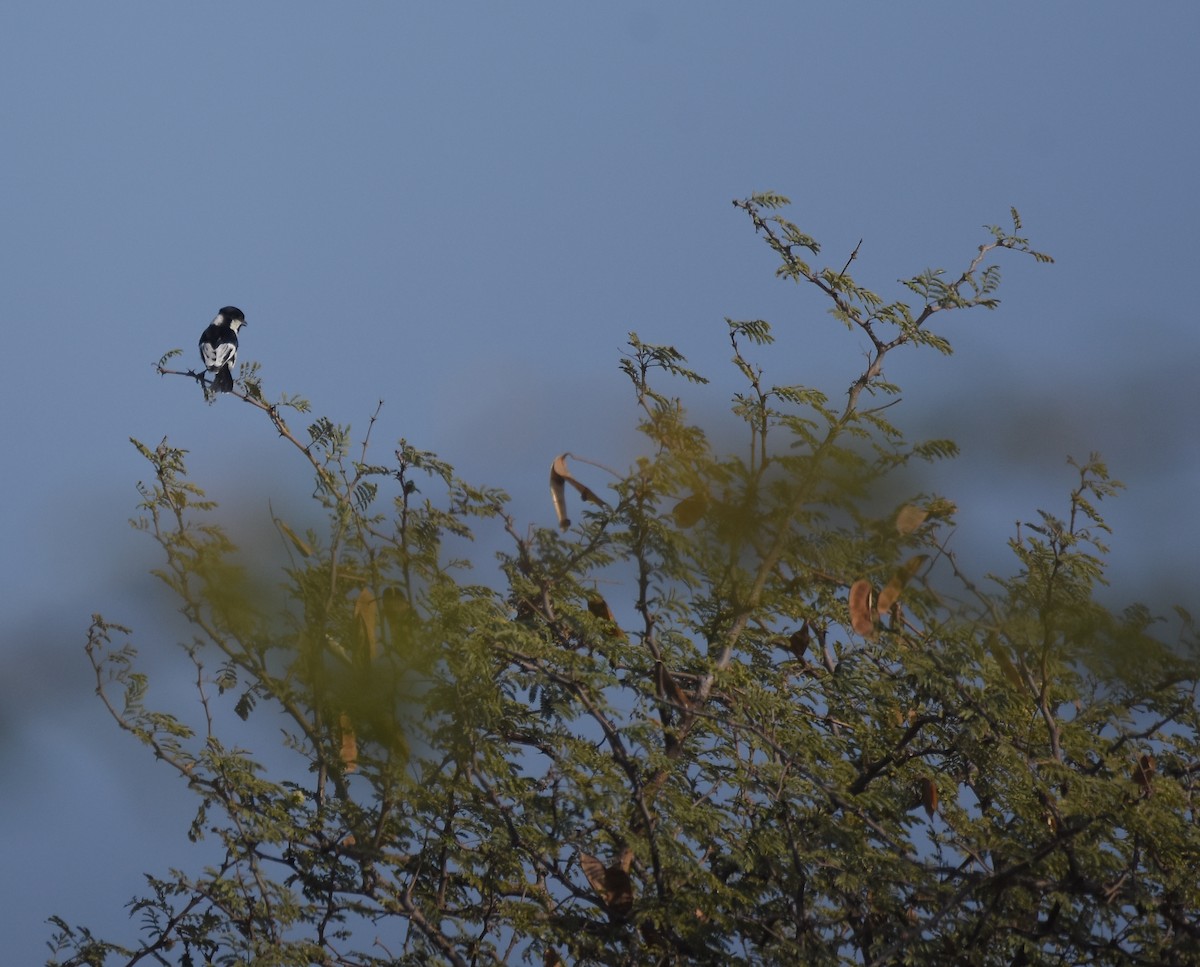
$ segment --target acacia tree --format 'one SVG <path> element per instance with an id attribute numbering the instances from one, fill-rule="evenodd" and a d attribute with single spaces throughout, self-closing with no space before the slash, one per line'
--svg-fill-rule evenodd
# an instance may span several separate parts
<path id="1" fill-rule="evenodd" d="M 950 441 L 907 442 L 889 418 L 897 389 L 883 375 L 892 352 L 951 346 L 931 325 L 947 313 L 997 306 L 998 256 L 1011 251 L 1049 262 L 1013 230 L 995 229 L 959 275 L 930 270 L 905 281 L 906 298 L 887 301 L 855 282 L 850 266 L 816 268 L 819 245 L 778 213 L 787 199 L 760 194 L 737 204 L 778 259 L 778 275 L 802 284 L 871 349 L 843 400 L 765 376 L 772 328 L 763 320 L 727 322 L 740 388 L 732 408 L 745 436 L 738 451 L 718 451 L 673 393 L 680 379 L 702 394 L 706 382 L 675 349 L 631 337 L 620 367 L 631 382 L 647 452 L 595 490 L 577 479 L 565 453 L 550 470 L 559 530 L 520 527 L 500 490 L 468 485 L 437 457 L 402 441 L 386 462 L 325 418 L 296 434 L 286 419 L 308 409 L 298 397 L 267 402 L 257 368 L 243 369 L 237 394 L 306 460 L 328 525 L 320 532 L 274 520 L 290 557 L 281 592 L 242 571 L 217 509 L 186 476 L 183 449 L 135 444 L 153 469 L 137 522 L 162 548 L 161 577 L 195 634 L 183 647 L 201 714 L 153 711 L 129 630 L 95 615 L 86 643 L 100 696 L 116 721 L 179 775 L 200 799 L 188 836 L 206 840 L 218 859 L 201 873 L 152 875 L 132 904 L 140 939 L 120 945 L 54 917 L 54 964 L 887 963 L 1188 963 L 1200 948 L 1197 816 L 1197 649 L 1191 618 L 1180 610 L 1168 642 L 1145 607 L 1113 613 L 1095 600 L 1105 552 L 1099 503 L 1117 488 L 1096 456 L 1080 463 L 1063 513 L 1041 513 L 1011 540 L 1016 576 L 976 584 L 945 544 L 954 504 L 935 493 L 894 494 L 898 468 L 954 455 Z M 504 531 L 508 549 L 488 572 L 455 559 L 479 527 Z M 282 743 L 253 724 L 285 722 Z"/>

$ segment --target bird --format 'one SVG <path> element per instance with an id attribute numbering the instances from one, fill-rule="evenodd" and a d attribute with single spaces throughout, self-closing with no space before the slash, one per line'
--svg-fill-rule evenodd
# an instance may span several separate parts
<path id="1" fill-rule="evenodd" d="M 231 368 L 236 362 L 238 344 L 237 331 L 247 323 L 242 310 L 233 306 L 225 306 L 219 310 L 216 316 L 203 332 L 199 341 L 200 355 L 207 371 L 214 374 L 212 386 L 215 392 L 230 392 L 234 388 Z"/>

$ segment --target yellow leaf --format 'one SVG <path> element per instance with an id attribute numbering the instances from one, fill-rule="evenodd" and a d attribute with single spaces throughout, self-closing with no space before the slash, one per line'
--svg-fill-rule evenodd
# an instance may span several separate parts
<path id="1" fill-rule="evenodd" d="M 871 607 L 872 588 L 870 582 L 865 579 L 859 579 L 850 586 L 848 602 L 852 629 L 858 634 L 872 639 L 875 635 L 874 614 Z"/>
<path id="2" fill-rule="evenodd" d="M 909 560 L 897 571 L 878 597 L 877 610 L 880 615 L 888 614 L 898 600 L 904 588 L 927 559 L 927 555 L 917 555 Z"/>
<path id="3" fill-rule="evenodd" d="M 381 652 L 378 637 L 378 620 L 379 610 L 377 600 L 369 588 L 363 586 L 355 602 L 354 614 L 362 629 L 367 648 L 367 657 L 372 661 L 378 658 Z"/>
<path id="4" fill-rule="evenodd" d="M 313 553 L 312 548 L 293 531 L 288 524 L 279 518 L 273 517 L 273 521 L 282 534 L 287 538 L 301 555 L 305 557 L 312 557 Z"/>
<path id="5" fill-rule="evenodd" d="M 1060 819 L 1056 802 L 1053 796 L 1048 793 L 1037 791 L 1038 798 L 1042 805 L 1043 809 L 1043 819 L 1047 826 L 1054 834 L 1058 834 L 1061 828 Z"/>
<path id="6" fill-rule="evenodd" d="M 379 605 L 379 611 L 384 623 L 386 631 L 381 640 L 389 642 L 393 653 L 400 653 L 404 643 L 406 635 L 410 632 L 413 615 L 408 601 L 399 587 L 389 585 L 383 589 Z"/>
<path id="7" fill-rule="evenodd" d="M 906 535 L 916 530 L 929 516 L 928 510 L 913 505 L 906 505 L 898 512 L 895 525 L 899 534 Z"/>
<path id="8" fill-rule="evenodd" d="M 1015 688 L 1022 688 L 1023 682 L 1020 673 L 995 634 L 993 633 L 988 636 L 988 648 L 1004 675 Z"/>
<path id="9" fill-rule="evenodd" d="M 357 748 L 356 737 L 349 716 L 343 713 L 339 717 L 339 724 L 341 735 L 340 757 L 348 773 L 357 771 Z"/>

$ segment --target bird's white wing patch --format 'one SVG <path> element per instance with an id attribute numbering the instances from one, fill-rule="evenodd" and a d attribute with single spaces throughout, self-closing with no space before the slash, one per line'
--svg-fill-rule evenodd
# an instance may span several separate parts
<path id="1" fill-rule="evenodd" d="M 226 365 L 232 366 L 236 360 L 237 348 L 233 343 L 223 343 L 213 346 L 207 343 L 201 343 L 201 357 L 207 369 L 211 371 L 216 370 Z"/>

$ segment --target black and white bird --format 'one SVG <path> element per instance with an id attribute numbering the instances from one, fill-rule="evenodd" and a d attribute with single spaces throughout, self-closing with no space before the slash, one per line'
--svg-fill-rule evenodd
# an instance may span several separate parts
<path id="1" fill-rule="evenodd" d="M 212 322 L 204 331 L 199 341 L 200 354 L 207 371 L 214 374 L 212 386 L 215 392 L 230 392 L 233 388 L 231 369 L 236 361 L 238 342 L 237 334 L 240 327 L 247 325 L 243 312 L 233 305 L 221 308 Z"/>

